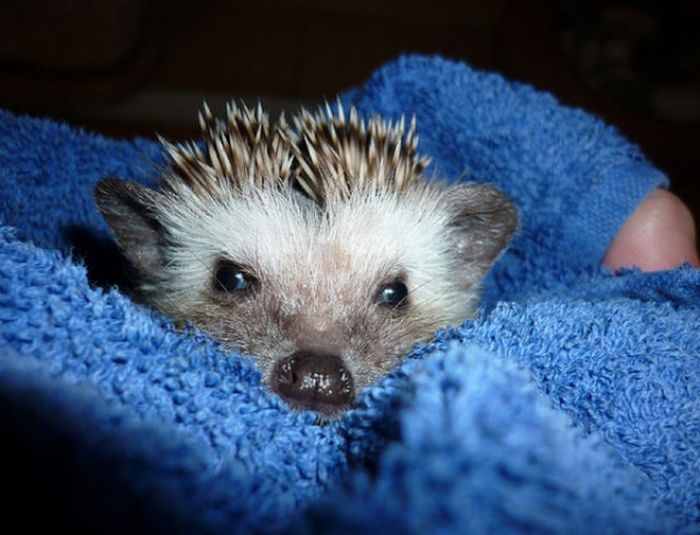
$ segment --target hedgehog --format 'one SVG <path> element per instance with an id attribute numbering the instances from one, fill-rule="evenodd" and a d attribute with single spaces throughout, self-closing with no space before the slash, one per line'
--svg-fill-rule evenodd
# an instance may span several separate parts
<path id="1" fill-rule="evenodd" d="M 478 308 L 480 281 L 506 247 L 518 225 L 517 209 L 504 193 L 491 185 L 471 182 L 449 183 L 425 172 L 430 160 L 417 152 L 416 120 L 362 119 L 354 107 L 322 105 L 317 111 L 300 110 L 288 124 L 283 114 L 274 125 L 259 104 L 254 109 L 233 102 L 227 105 L 225 119 L 214 118 L 206 103 L 199 115 L 203 140 L 174 145 L 161 138 L 167 160 L 154 190 L 127 179 L 103 178 L 95 187 L 94 198 L 122 253 L 137 271 L 139 292 L 147 304 L 171 318 L 176 326 L 191 326 L 209 334 L 225 346 L 253 356 L 265 384 L 296 410 L 313 410 L 324 420 L 335 420 L 353 406 L 358 394 L 395 366 L 417 342 L 429 341 L 437 329 L 471 319 Z"/>

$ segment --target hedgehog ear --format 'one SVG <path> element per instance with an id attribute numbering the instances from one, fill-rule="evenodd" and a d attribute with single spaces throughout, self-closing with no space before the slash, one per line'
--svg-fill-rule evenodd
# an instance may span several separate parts
<path id="1" fill-rule="evenodd" d="M 155 215 L 154 210 L 159 193 L 135 182 L 112 178 L 104 178 L 97 183 L 94 192 L 94 198 L 100 212 L 110 227 L 121 250 L 128 260 L 144 275 L 155 273 L 164 266 L 163 255 L 163 230 Z"/>
<path id="2" fill-rule="evenodd" d="M 515 206 L 503 192 L 492 186 L 473 183 L 466 183 L 449 189 L 445 201 L 450 217 L 449 227 L 454 241 L 454 248 L 464 266 L 463 276 L 465 285 L 471 285 L 488 270 L 503 251 L 513 235 L 518 225 L 518 216 Z"/>

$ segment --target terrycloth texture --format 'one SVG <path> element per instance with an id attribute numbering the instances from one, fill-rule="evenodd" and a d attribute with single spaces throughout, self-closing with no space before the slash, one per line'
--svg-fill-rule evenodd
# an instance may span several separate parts
<path id="1" fill-rule="evenodd" d="M 519 236 L 486 280 L 486 305 L 478 319 L 439 333 L 434 343 L 422 346 L 376 386 L 362 393 L 356 409 L 336 424 L 320 427 L 311 413 L 294 413 L 262 386 L 253 362 L 227 352 L 200 334 L 176 334 L 165 319 L 130 302 L 118 292 L 90 288 L 85 268 L 68 255 L 71 248 L 94 255 L 108 253 L 106 228 L 91 203 L 90 188 L 104 174 L 149 181 L 154 173 L 143 157 L 158 160 L 159 148 L 149 141 L 115 142 L 47 121 L 0 114 L 0 216 L 7 226 L 0 233 L 0 429 L 8 452 L 2 456 L 2 511 L 28 524 L 49 518 L 54 524 L 118 530 L 135 528 L 190 532 L 432 532 L 671 533 L 700 531 L 700 272 L 687 269 L 655 274 L 628 272 L 615 277 L 598 269 L 606 245 L 642 197 L 667 180 L 611 128 L 580 111 L 563 108 L 550 96 L 438 58 L 407 57 L 380 69 L 364 87 L 344 95 L 365 113 L 417 114 L 421 151 L 432 156 L 438 174 L 454 180 L 468 178 L 496 183 L 516 200 L 524 223 Z"/>

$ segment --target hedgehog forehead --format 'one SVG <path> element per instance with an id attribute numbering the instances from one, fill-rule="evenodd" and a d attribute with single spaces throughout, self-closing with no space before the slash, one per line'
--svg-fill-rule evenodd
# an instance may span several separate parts
<path id="1" fill-rule="evenodd" d="M 356 195 L 343 202 L 331 203 L 322 210 L 315 204 L 296 194 L 269 189 L 260 191 L 254 196 L 232 196 L 224 203 L 217 203 L 205 212 L 187 214 L 177 225 L 177 235 L 172 238 L 185 249 L 192 248 L 199 256 L 220 256 L 247 266 L 264 276 L 280 280 L 284 287 L 296 284 L 318 284 L 335 285 L 343 283 L 361 285 L 362 280 L 374 284 L 380 279 L 405 273 L 420 278 L 420 273 L 430 271 L 430 263 L 442 253 L 440 249 L 444 223 L 441 212 L 423 198 L 385 194 L 364 197 Z M 432 277 L 440 277 L 442 273 L 433 273 Z"/>
<path id="2" fill-rule="evenodd" d="M 339 201 L 327 206 L 322 224 L 322 234 L 327 243 L 343 249 L 351 256 L 357 256 L 361 259 L 393 265 L 395 270 L 406 270 L 415 271 L 425 264 L 440 244 L 444 229 L 444 215 L 429 199 L 383 192 L 379 192 L 374 195 L 368 196 L 355 195 L 345 202 Z"/>

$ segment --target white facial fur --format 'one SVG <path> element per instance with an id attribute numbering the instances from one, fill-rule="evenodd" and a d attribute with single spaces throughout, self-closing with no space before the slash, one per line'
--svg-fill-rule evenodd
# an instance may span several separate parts
<path id="1" fill-rule="evenodd" d="M 292 190 L 261 190 L 207 206 L 205 210 L 196 209 L 198 202 L 174 196 L 163 199 L 160 220 L 167 232 L 166 262 L 154 282 L 144 285 L 149 301 L 175 319 L 193 323 L 257 357 L 264 372 L 269 373 L 276 360 L 302 348 L 317 347 L 343 355 L 360 385 L 371 384 L 381 372 L 393 365 L 413 343 L 428 338 L 438 327 L 463 321 L 473 314 L 478 292 L 478 275 L 471 286 L 465 289 L 452 274 L 456 268 L 468 273 L 470 266 L 461 264 L 449 226 L 451 216 L 444 204 L 446 187 L 419 187 L 400 196 L 380 191 L 373 195 L 359 195 L 326 206 L 324 210 Z M 251 270 L 262 286 L 254 295 L 238 297 L 232 302 L 211 305 L 213 276 L 217 260 L 226 258 Z M 401 276 L 409 289 L 410 305 L 399 313 L 387 310 L 376 299 L 381 286 Z M 284 325 L 268 325 L 262 338 L 241 336 L 233 332 L 243 313 L 250 316 L 244 320 L 263 326 L 270 317 L 285 318 Z M 377 363 L 371 370 L 364 366 L 354 368 L 347 354 L 352 348 L 382 355 L 365 361 Z M 381 333 L 365 334 L 362 343 L 352 338 L 357 320 L 387 331 L 389 338 Z M 224 319 L 227 314 L 237 314 L 237 321 Z M 214 318 L 200 312 L 204 310 L 213 311 Z"/>

